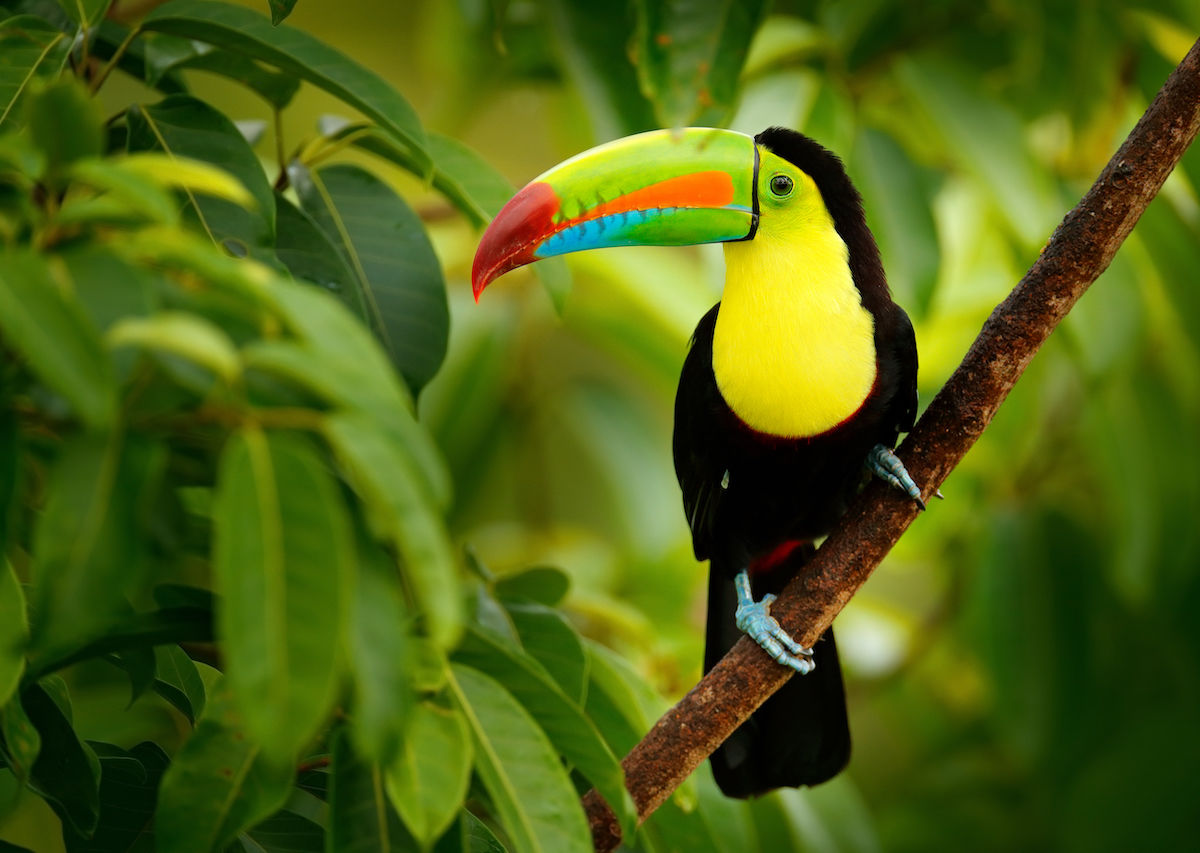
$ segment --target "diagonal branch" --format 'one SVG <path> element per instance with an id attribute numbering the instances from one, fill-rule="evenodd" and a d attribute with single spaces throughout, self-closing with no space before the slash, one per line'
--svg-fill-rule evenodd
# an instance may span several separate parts
<path id="1" fill-rule="evenodd" d="M 903 444 L 899 455 L 928 498 L 978 439 L 1043 342 L 1108 264 L 1200 129 L 1200 41 L 1196 42 L 1084 198 L 1064 219 L 1024 278 L 994 311 L 963 360 Z M 627 785 L 644 821 L 726 737 L 789 678 L 792 672 L 772 662 L 756 645 L 744 637 L 676 706 L 666 713 L 623 761 Z M 876 481 L 860 494 L 800 577 L 795 577 L 772 607 L 772 613 L 804 646 L 813 644 L 919 513 L 913 502 Z M 611 811 L 594 790 L 584 798 L 597 852 L 613 850 L 620 841 L 620 829 Z"/>

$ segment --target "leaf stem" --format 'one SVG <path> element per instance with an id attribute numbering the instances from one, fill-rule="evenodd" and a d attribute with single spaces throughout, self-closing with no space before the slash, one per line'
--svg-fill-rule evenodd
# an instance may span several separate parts
<path id="1" fill-rule="evenodd" d="M 94 96 L 105 82 L 113 69 L 120 61 L 133 41 L 141 32 L 140 27 L 133 27 L 119 45 L 101 71 L 92 81 L 89 87 L 89 93 Z"/>

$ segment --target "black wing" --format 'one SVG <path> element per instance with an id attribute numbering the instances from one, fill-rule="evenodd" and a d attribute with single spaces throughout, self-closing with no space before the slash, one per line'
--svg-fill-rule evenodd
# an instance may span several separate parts
<path id="1" fill-rule="evenodd" d="M 894 426 L 898 432 L 909 432 L 915 424 L 918 407 L 917 377 L 918 371 L 918 355 L 913 327 L 907 314 L 901 307 L 893 303 L 894 312 L 891 320 L 893 328 L 890 338 L 891 348 L 897 373 L 895 385 L 896 392 L 889 405 L 887 422 L 889 427 Z"/>
<path id="2" fill-rule="evenodd" d="M 719 411 L 719 397 L 712 369 L 712 340 L 718 306 L 713 307 L 701 320 L 693 336 L 691 347 L 684 363 L 676 398 L 673 449 L 675 469 L 682 492 L 684 508 L 692 533 L 695 556 L 701 561 L 711 555 L 713 525 L 725 493 L 720 486 L 727 464 L 713 433 L 713 426 Z"/>

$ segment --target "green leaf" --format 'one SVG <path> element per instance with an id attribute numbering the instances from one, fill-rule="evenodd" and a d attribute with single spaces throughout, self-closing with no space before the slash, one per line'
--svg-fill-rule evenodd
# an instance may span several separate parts
<path id="1" fill-rule="evenodd" d="M 204 709 L 206 697 L 205 687 L 194 662 L 177 644 L 156 646 L 154 650 L 156 664 L 154 690 L 194 723 Z"/>
<path id="2" fill-rule="evenodd" d="M 585 642 L 589 657 L 589 683 L 586 706 L 587 716 L 602 733 L 613 751 L 621 755 L 628 753 L 639 741 L 663 709 L 661 700 L 633 671 L 627 662 L 611 651 L 591 640 Z"/>
<path id="3" fill-rule="evenodd" d="M 139 647 L 151 647 L 178 642 L 213 642 L 211 609 L 179 605 L 151 612 L 135 614 L 124 619 L 100 636 L 83 646 L 69 650 L 56 656 L 46 655 L 31 657 L 25 678 L 26 682 L 80 661 Z"/>
<path id="4" fill-rule="evenodd" d="M 897 293 L 897 301 L 908 306 L 914 317 L 920 318 L 928 311 L 936 283 L 940 259 L 936 229 L 932 214 L 933 196 L 917 167 L 898 144 L 889 135 L 868 128 L 861 133 L 855 147 L 854 165 L 855 179 L 863 195 L 868 224 L 878 242 L 890 285 Z"/>
<path id="5" fill-rule="evenodd" d="M 71 19 L 75 23 L 82 28 L 86 29 L 94 26 L 103 19 L 112 0 L 57 0 L 59 4 Z"/>
<path id="6" fill-rule="evenodd" d="M 80 161 L 71 169 L 71 176 L 75 181 L 101 191 L 98 197 L 70 195 L 58 213 L 56 222 L 61 225 L 92 222 L 123 222 L 140 219 L 155 223 L 174 225 L 180 220 L 176 202 L 161 182 L 145 175 L 136 168 L 129 168 L 125 162 L 107 159 Z"/>
<path id="7" fill-rule="evenodd" d="M 41 736 L 30 720 L 23 707 L 20 694 L 14 694 L 8 702 L 0 708 L 0 732 L 3 736 L 0 742 L 8 765 L 18 780 L 27 785 L 41 749 Z"/>
<path id="8" fill-rule="evenodd" d="M 447 829 L 458 813 L 466 796 L 471 775 L 473 748 L 470 729 L 461 711 L 444 709 L 430 702 L 421 702 L 415 708 L 399 758 L 386 768 L 386 783 L 388 796 L 410 832 L 423 849 L 428 849 Z"/>
<path id="9" fill-rule="evenodd" d="M 339 250 L 325 233 L 308 215 L 282 195 L 276 194 L 276 233 L 275 254 L 294 277 L 317 285 L 333 293 L 358 317 L 365 318 L 367 314 L 362 292 L 358 285 L 354 273 Z"/>
<path id="10" fill-rule="evenodd" d="M 274 765 L 266 760 L 261 747 L 246 734 L 242 721 L 234 711 L 232 699 L 226 688 L 215 695 L 196 729 L 178 752 L 162 780 L 155 819 L 156 848 L 161 853 L 217 853 L 240 832 L 269 816 L 283 805 L 291 788 L 294 768 L 286 764 Z"/>
<path id="11" fill-rule="evenodd" d="M 162 32 L 206 42 L 277 68 L 307 81 L 333 95 L 369 117 L 419 153 L 425 152 L 425 135 L 415 112 L 409 103 L 382 78 L 307 33 L 285 26 L 274 28 L 265 18 L 250 10 L 211 0 L 174 0 L 153 10 L 142 23 L 143 30 Z"/>
<path id="12" fill-rule="evenodd" d="M 91 98 L 82 84 L 74 78 L 66 78 L 48 85 L 40 91 L 35 91 L 29 99 L 25 109 L 28 128 L 37 149 L 45 155 L 51 174 L 58 175 L 66 167 L 78 160 L 98 157 L 103 151 L 103 119 L 98 106 Z"/>
<path id="13" fill-rule="evenodd" d="M 505 689 L 524 706 L 560 753 L 582 773 L 609 802 L 627 835 L 634 831 L 637 821 L 636 809 L 625 786 L 623 771 L 617 757 L 578 704 L 568 697 L 541 665 L 526 653 L 479 629 L 469 627 L 453 659 L 488 673 L 502 683 Z"/>
<path id="14" fill-rule="evenodd" d="M 475 769 L 490 797 L 498 817 L 517 853 L 585 853 L 592 850 L 589 828 L 576 792 L 545 734 L 516 700 L 497 682 L 471 667 L 452 665 L 451 689 L 470 726 L 475 745 Z"/>
<path id="15" fill-rule="evenodd" d="M 125 672 L 130 681 L 131 695 L 129 702 L 129 707 L 152 686 L 155 680 L 155 660 L 153 648 L 145 646 L 137 646 L 125 650 L 121 652 L 108 655 L 106 659 Z"/>
<path id="16" fill-rule="evenodd" d="M 111 348 L 134 347 L 175 355 L 209 370 L 217 376 L 227 385 L 232 385 L 240 376 L 241 364 L 235 345 L 222 329 L 198 315 L 186 312 L 162 312 L 145 318 L 131 317 L 116 322 L 106 334 L 106 340 Z"/>
<path id="17" fill-rule="evenodd" d="M 908 96 L 928 117 L 958 161 L 994 198 L 997 211 L 1006 219 L 1013 232 L 1028 246 L 1038 246 L 1044 243 L 1058 219 L 1061 206 L 1058 195 L 1045 172 L 1034 159 L 1029 149 L 1019 117 L 1009 108 L 980 91 L 977 83 L 959 70 L 940 61 L 919 57 L 907 57 L 898 64 L 898 78 Z"/>
<path id="18" fill-rule="evenodd" d="M 44 260 L 31 252 L 0 250 L 0 330 L 12 346 L 18 349 L 36 375 L 49 386 L 66 397 L 84 422 L 94 428 L 105 428 L 115 416 L 116 396 L 111 366 L 96 332 L 76 302 L 62 289 Z"/>
<path id="19" fill-rule="evenodd" d="M 145 438 L 123 433 L 82 433 L 66 442 L 51 475 L 48 501 L 34 534 L 35 567 L 33 648 L 40 654 L 53 653 L 92 638 L 114 624 L 126 607 L 125 595 L 141 586 L 147 565 L 146 526 L 152 501 L 156 499 L 165 462 L 163 447 Z"/>
<path id="20" fill-rule="evenodd" d="M 279 762 L 294 760 L 325 719 L 335 696 L 345 579 L 352 576 L 355 558 L 350 524 L 340 492 L 312 444 L 296 435 L 264 433 L 249 427 L 231 436 L 222 454 L 214 505 L 214 570 L 219 595 L 218 628 L 227 653 L 227 679 L 243 713 L 247 727 L 270 759 Z"/>
<path id="21" fill-rule="evenodd" d="M 246 831 L 240 837 L 241 849 L 249 853 L 322 853 L 325 849 L 325 832 L 319 824 L 306 817 L 291 811 L 280 811 Z"/>
<path id="22" fill-rule="evenodd" d="M 15 690 L 25 667 L 25 648 L 28 638 L 28 623 L 25 598 L 22 588 L 12 568 L 6 560 L 0 559 L 0 707 L 4 706 Z"/>
<path id="23" fill-rule="evenodd" d="M 23 691 L 21 699 L 28 717 L 40 735 L 41 747 L 30 776 L 30 787 L 45 799 L 64 823 L 81 835 L 90 836 L 96 828 L 99 814 L 99 799 L 100 765 L 92 749 L 80 741 L 67 717 L 42 686 L 33 683 Z"/>
<path id="24" fill-rule="evenodd" d="M 563 615 L 548 607 L 537 603 L 507 601 L 505 608 L 520 637 L 521 643 L 527 652 L 542 665 L 571 700 L 582 704 L 586 697 L 588 663 L 585 651 L 579 636 Z"/>
<path id="25" fill-rule="evenodd" d="M 687 0 L 644 0 L 638 4 L 637 64 L 642 91 L 654 102 L 660 123 L 666 127 L 719 124 L 730 112 L 737 95 L 739 78 L 751 40 L 765 16 L 769 4 L 764 0 L 723 0 L 697 5 Z"/>
<path id="26" fill-rule="evenodd" d="M 507 849 L 484 823 L 464 808 L 460 813 L 457 821 L 439 840 L 432 853 L 507 853 Z"/>
<path id="27" fill-rule="evenodd" d="M 366 320 L 415 394 L 435 375 L 445 356 L 449 321 L 445 286 L 440 265 L 419 218 L 387 184 L 355 165 L 337 165 L 310 172 L 294 164 L 289 171 L 303 208 L 339 249 L 353 273 L 366 311 Z"/>
<path id="28" fill-rule="evenodd" d="M 209 72 L 242 84 L 256 93 L 277 109 L 283 109 L 292 101 L 302 82 L 297 77 L 265 68 L 244 54 L 222 50 L 200 42 L 152 33 L 144 37 L 147 82 L 156 85 L 165 80 L 169 80 L 182 69 L 192 69 Z"/>
<path id="29" fill-rule="evenodd" d="M 200 227 L 216 242 L 239 256 L 248 254 L 261 260 L 274 261 L 271 251 L 275 232 L 275 200 L 261 163 L 235 125 L 223 114 L 203 102 L 186 95 L 176 95 L 150 106 L 135 105 L 127 112 L 130 151 L 165 151 L 174 165 L 183 157 L 217 166 L 235 176 L 253 199 L 252 208 L 240 200 L 213 197 L 200 187 L 188 188 L 189 209 L 195 216 Z"/>
<path id="30" fill-rule="evenodd" d="M 358 541 L 359 560 L 350 615 L 345 626 L 347 654 L 353 677 L 353 725 L 351 732 L 356 749 L 367 759 L 386 764 L 396 756 L 415 701 L 413 671 L 417 662 L 411 631 L 412 619 L 406 608 L 395 560 L 380 546 L 363 534 Z"/>
<path id="31" fill-rule="evenodd" d="M 450 201 L 477 226 L 487 225 L 515 192 L 513 185 L 477 152 L 453 138 L 430 131 L 427 137 L 428 150 L 433 162 L 432 185 Z M 410 149 L 397 143 L 394 139 L 369 123 L 349 123 L 335 117 L 325 116 L 319 125 L 326 137 L 310 149 L 314 154 L 332 145 L 336 146 L 348 141 L 357 147 L 416 174 L 421 175 L 421 161 Z"/>
<path id="32" fill-rule="evenodd" d="M 494 588 L 496 596 L 502 599 L 526 600 L 536 602 L 549 607 L 555 607 L 563 601 L 570 589 L 570 576 L 559 568 L 547 566 L 539 566 L 501 577 L 495 581 Z"/>
<path id="33" fill-rule="evenodd" d="M 345 727 L 339 729 L 334 738 L 332 768 L 329 792 L 328 850 L 340 853 L 406 853 L 413 848 L 387 796 L 384 774 L 378 763 L 365 760 L 354 751 Z"/>
<path id="34" fill-rule="evenodd" d="M 403 418 L 412 419 L 412 401 L 376 340 L 333 296 L 311 286 L 282 282 L 272 289 L 272 296 L 287 325 L 302 341 L 301 345 L 275 346 L 273 341 L 246 347 L 244 356 L 248 365 L 273 372 L 297 382 L 334 404 L 363 410 L 386 422 Z"/>
<path id="35" fill-rule="evenodd" d="M 431 131 L 428 135 L 428 149 L 433 159 L 432 185 L 476 226 L 486 225 L 516 192 L 514 186 L 477 152 L 455 139 Z M 301 160 L 328 150 L 328 146 L 346 142 L 419 175 L 423 163 L 408 150 L 368 123 L 349 123 L 335 117 L 325 116 L 321 122 L 321 130 L 326 136 L 303 154 Z M 542 282 L 556 309 L 561 313 L 571 282 L 569 270 L 563 258 L 548 258 L 531 268 Z M 314 280 L 297 272 L 293 269 L 293 274 Z M 338 281 L 348 280 L 343 276 Z"/>
<path id="36" fill-rule="evenodd" d="M 70 49 L 70 39 L 59 29 L 41 18 L 31 15 L 16 15 L 0 22 L 0 130 L 15 117 L 18 102 L 33 80 L 56 76 L 62 68 Z"/>
<path id="37" fill-rule="evenodd" d="M 405 576 L 426 620 L 429 636 L 443 649 L 451 647 L 458 638 L 463 618 L 458 566 L 442 517 L 435 509 L 432 495 L 419 465 L 411 456 L 407 445 L 394 440 L 370 420 L 354 413 L 339 413 L 326 418 L 324 434 L 348 475 L 349 481 L 366 506 L 370 523 L 375 535 L 393 545 L 402 558 Z"/>
<path id="38" fill-rule="evenodd" d="M 73 833 L 63 833 L 67 853 L 107 853 L 130 850 L 137 841 L 152 838 L 152 820 L 160 781 L 170 762 L 165 752 L 157 744 L 146 741 L 135 746 L 128 752 L 106 745 L 107 749 L 99 754 L 101 777 L 99 792 L 100 815 L 95 834 L 89 841 Z"/>
<path id="39" fill-rule="evenodd" d="M 105 331 L 120 318 L 147 316 L 158 306 L 161 281 L 157 273 L 144 267 L 128 263 L 105 246 L 93 243 L 83 243 L 68 247 L 59 256 L 65 265 L 75 295 L 96 328 Z"/>
<path id="40" fill-rule="evenodd" d="M 615 7 L 611 14 L 597 15 L 595 5 L 587 0 L 552 0 L 548 3 L 550 20 L 557 36 L 553 41 L 559 63 L 580 92 L 587 93 L 584 102 L 591 118 L 592 136 L 598 143 L 657 127 L 653 106 L 643 94 L 639 86 L 637 71 L 630 59 L 629 49 L 633 34 L 632 12 L 625 7 Z"/>
<path id="41" fill-rule="evenodd" d="M 290 15 L 296 4 L 297 0 L 268 0 L 268 5 L 270 9 L 272 22 L 274 25 L 278 25 Z"/>
<path id="42" fill-rule="evenodd" d="M 153 52 L 152 41 L 171 38 L 149 33 L 130 41 L 131 28 L 106 17 L 96 29 L 92 44 L 92 54 L 103 61 L 111 61 L 119 49 L 125 48 L 117 59 L 117 68 L 136 80 L 141 80 L 166 95 L 187 92 L 187 85 L 178 73 L 164 69 L 164 73 L 156 73 L 151 58 Z"/>

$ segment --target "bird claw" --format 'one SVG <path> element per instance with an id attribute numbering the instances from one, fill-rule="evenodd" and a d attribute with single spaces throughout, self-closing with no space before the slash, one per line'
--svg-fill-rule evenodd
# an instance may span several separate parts
<path id="1" fill-rule="evenodd" d="M 757 602 L 741 595 L 741 588 L 739 584 L 739 604 L 735 613 L 735 622 L 738 628 L 748 635 L 775 661 L 803 675 L 812 671 L 816 667 L 811 658 L 814 650 L 802 646 L 791 637 L 769 613 L 770 606 L 777 597 L 770 593 Z M 748 578 L 744 584 L 748 593 Z M 739 577 L 739 581 L 744 577 L 743 573 Z"/>
<path id="2" fill-rule="evenodd" d="M 926 505 L 921 496 L 920 490 L 912 479 L 903 464 L 892 450 L 881 444 L 877 444 L 872 448 L 867 457 L 865 464 L 872 473 L 905 493 L 918 504 L 921 510 L 926 510 Z M 939 491 L 937 497 L 943 497 Z"/>

